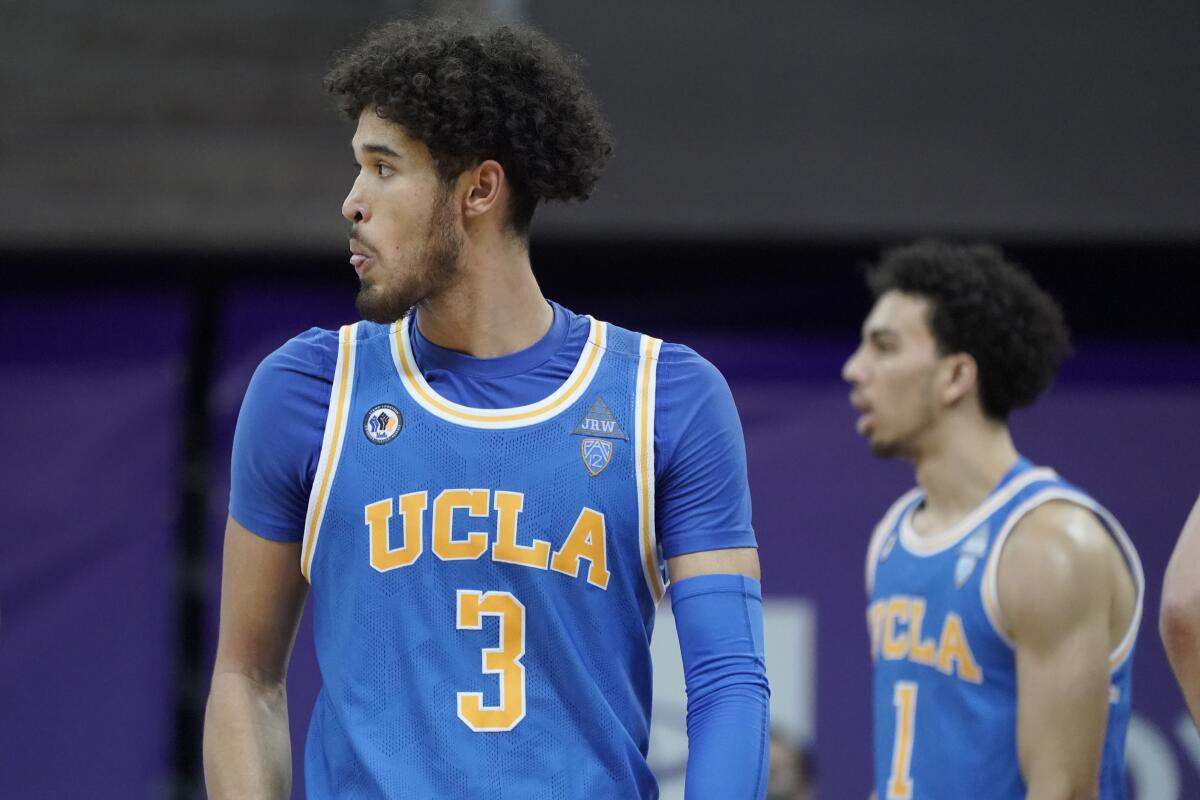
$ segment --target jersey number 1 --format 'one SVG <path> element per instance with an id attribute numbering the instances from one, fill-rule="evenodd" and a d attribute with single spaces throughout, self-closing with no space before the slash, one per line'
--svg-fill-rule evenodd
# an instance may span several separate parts
<path id="1" fill-rule="evenodd" d="M 896 711 L 894 744 L 892 756 L 891 773 L 887 782 L 886 800 L 910 800 L 913 796 L 913 783 L 911 775 L 911 764 L 913 752 L 916 709 L 918 686 L 914 681 L 898 681 L 894 686 L 893 702 Z"/>
<path id="2" fill-rule="evenodd" d="M 482 672 L 499 675 L 499 704 L 494 706 L 484 705 L 482 692 L 457 692 L 457 715 L 468 727 L 477 732 L 499 732 L 512 730 L 524 717 L 526 712 L 525 691 L 525 667 L 520 661 L 525 652 L 525 607 L 509 592 L 483 592 L 472 590 L 458 590 L 457 595 L 457 618 L 456 625 L 459 630 L 481 630 L 483 616 L 496 616 L 499 621 L 498 647 L 482 649 Z"/>

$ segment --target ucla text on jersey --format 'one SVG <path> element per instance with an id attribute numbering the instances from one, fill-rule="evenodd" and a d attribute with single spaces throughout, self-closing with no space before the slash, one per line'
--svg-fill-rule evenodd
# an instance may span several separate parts
<path id="1" fill-rule="evenodd" d="M 1124 741 L 1131 711 L 1131 656 L 1141 616 L 1144 581 L 1138 554 L 1116 519 L 1090 497 L 1047 470 L 1022 459 L 983 503 L 953 529 L 934 537 L 918 537 L 910 521 L 924 497 L 918 488 L 899 498 L 874 532 L 867 558 L 868 622 L 873 660 L 875 784 L 879 800 L 951 799 L 1008 800 L 1026 797 L 1017 754 L 1015 657 L 998 600 L 997 578 L 1000 550 L 1016 525 L 1029 511 L 1051 500 L 1066 500 L 1091 510 L 1110 532 L 1126 560 L 1137 591 L 1136 607 L 1124 638 L 1110 655 L 1112 687 L 1101 771 L 1101 798 L 1124 797 Z"/>
<path id="2" fill-rule="evenodd" d="M 388 326 L 359 323 L 342 329 L 331 404 L 302 544 L 302 567 L 315 597 L 315 636 L 323 683 L 309 729 L 305 772 L 311 796 L 622 798 L 654 798 L 658 791 L 646 762 L 651 698 L 650 635 L 665 582 L 654 522 L 654 391 L 659 341 L 590 319 L 590 336 L 571 375 L 555 393 L 535 403 L 511 409 L 471 409 L 440 396 L 416 369 L 407 320 Z"/>

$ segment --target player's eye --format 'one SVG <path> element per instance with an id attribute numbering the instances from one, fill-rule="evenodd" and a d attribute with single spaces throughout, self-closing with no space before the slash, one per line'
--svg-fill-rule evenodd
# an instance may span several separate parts
<path id="1" fill-rule="evenodd" d="M 384 162 L 378 162 L 375 166 L 375 171 L 378 177 L 386 177 L 393 173 L 392 167 Z"/>

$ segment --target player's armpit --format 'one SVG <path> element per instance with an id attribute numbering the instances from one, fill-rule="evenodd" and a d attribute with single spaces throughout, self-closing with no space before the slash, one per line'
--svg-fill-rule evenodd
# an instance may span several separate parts
<path id="1" fill-rule="evenodd" d="M 1199 497 L 1184 526 L 1169 563 L 1164 578 L 1159 625 L 1160 633 L 1173 670 L 1182 690 L 1195 723 L 1200 729 L 1200 499 Z"/>
<path id="2" fill-rule="evenodd" d="M 757 548 L 730 548 L 732 549 L 712 550 L 685 554 L 668 559 L 667 564 L 669 579 L 673 582 L 700 575 L 713 574 L 733 574 L 747 576 L 759 581 L 761 574 Z"/>
<path id="3" fill-rule="evenodd" d="M 1030 799 L 1092 797 L 1097 789 L 1107 719 L 1110 684 L 1110 611 L 1114 594 L 1111 538 L 1091 512 L 1073 504 L 1054 501 L 1037 508 L 1017 524 L 1001 555 L 997 585 L 1000 604 L 1015 646 L 1018 688 L 1018 755 Z"/>
<path id="4" fill-rule="evenodd" d="M 286 798 L 290 794 L 291 762 L 285 683 L 287 667 L 308 588 L 299 569 L 299 544 L 272 541 L 254 535 L 230 517 L 226 528 L 218 647 L 204 727 L 204 761 L 206 784 L 211 798 L 272 797 Z"/>

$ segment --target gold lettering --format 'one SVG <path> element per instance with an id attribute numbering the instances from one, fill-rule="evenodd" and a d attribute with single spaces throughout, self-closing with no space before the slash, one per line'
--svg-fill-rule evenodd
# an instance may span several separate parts
<path id="1" fill-rule="evenodd" d="M 900 621 L 908 621 L 910 617 L 910 603 L 906 598 L 898 597 L 892 597 L 888 602 L 885 618 L 882 649 L 884 659 L 892 660 L 901 660 L 907 655 L 909 646 L 909 638 L 907 634 L 896 634 L 896 623 Z"/>
<path id="2" fill-rule="evenodd" d="M 489 513 L 489 491 L 485 489 L 448 489 L 441 492 L 435 500 L 433 516 L 433 550 L 441 560 L 469 560 L 479 558 L 487 548 L 488 533 L 484 531 L 469 531 L 465 539 L 452 539 L 454 515 L 455 509 L 466 509 L 471 517 L 487 517 Z"/>
<path id="3" fill-rule="evenodd" d="M 365 507 L 365 520 L 369 531 L 371 564 L 376 570 L 383 572 L 410 565 L 421 555 L 423 547 L 423 516 L 427 503 L 427 493 L 422 491 L 401 495 L 400 504 L 404 542 L 403 546 L 396 548 L 390 547 L 390 520 L 393 514 L 393 502 L 390 498 L 373 503 Z"/>
<path id="4" fill-rule="evenodd" d="M 960 617 L 951 611 L 947 616 L 943 629 L 938 653 L 937 666 L 939 670 L 948 675 L 954 674 L 954 664 L 958 664 L 957 673 L 959 678 L 977 684 L 982 682 L 982 671 L 973 656 L 965 635 Z"/>
<path id="5" fill-rule="evenodd" d="M 580 559 L 586 559 L 590 561 L 587 579 L 590 584 L 606 590 L 610 575 L 607 567 L 605 521 L 603 515 L 589 508 L 585 507 L 581 512 L 567 539 L 553 557 L 551 564 L 551 569 L 573 577 L 578 576 Z"/>
<path id="6" fill-rule="evenodd" d="M 909 627 L 910 643 L 910 659 L 917 663 L 929 666 L 933 666 L 935 662 L 935 642 L 931 639 L 922 640 L 921 635 L 926 601 L 922 598 L 912 598 L 912 619 Z"/>
<path id="7" fill-rule="evenodd" d="M 548 566 L 550 546 L 548 541 L 533 539 L 530 545 L 521 545 L 516 542 L 518 517 L 523 508 L 524 495 L 520 493 L 497 490 L 494 494 L 494 506 L 497 512 L 497 536 L 492 548 L 492 557 L 495 561 L 522 565 L 546 570 Z"/>

